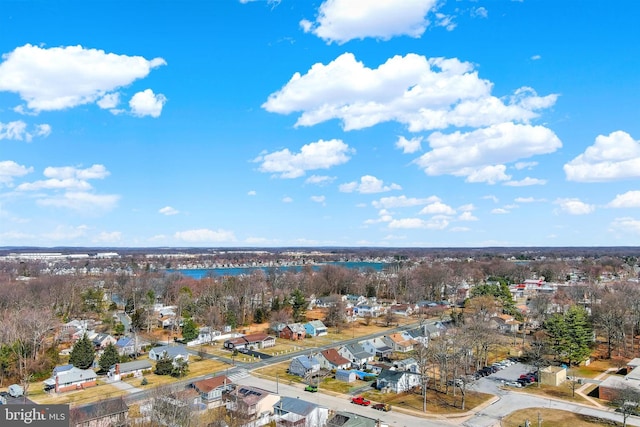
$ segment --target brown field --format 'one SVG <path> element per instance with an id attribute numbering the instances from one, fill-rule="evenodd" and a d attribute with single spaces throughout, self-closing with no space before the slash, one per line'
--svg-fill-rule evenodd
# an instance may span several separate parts
<path id="1" fill-rule="evenodd" d="M 433 414 L 448 414 L 463 413 L 472 409 L 488 401 L 494 397 L 493 395 L 471 391 L 466 392 L 465 410 L 461 409 L 462 398 L 458 390 L 456 397 L 450 392 L 447 394 L 429 389 L 427 391 L 427 412 Z M 420 391 L 397 394 L 391 393 L 382 393 L 373 389 L 362 394 L 365 398 L 378 402 L 389 403 L 395 407 L 408 409 L 422 412 L 423 404 L 423 397 Z"/>
<path id="2" fill-rule="evenodd" d="M 126 394 L 126 391 L 118 389 L 115 385 L 107 384 L 98 379 L 97 386 L 77 391 L 72 391 L 60 394 L 50 393 L 52 394 L 45 393 L 40 386 L 42 384 L 35 383 L 30 386 L 28 393 L 28 398 L 39 404 L 72 404 L 77 405 L 115 397 Z"/>
<path id="3" fill-rule="evenodd" d="M 501 427 L 517 427 L 525 425 L 525 420 L 529 420 L 531 426 L 552 427 L 581 427 L 604 426 L 619 426 L 622 424 L 611 421 L 596 418 L 561 410 L 538 408 L 530 408 L 516 411 L 515 411 L 501 421 Z M 539 415 L 542 423 L 538 424 Z"/>
<path id="4" fill-rule="evenodd" d="M 585 404 L 589 404 L 591 403 L 577 393 L 573 396 L 572 386 L 570 381 L 567 381 L 559 386 L 544 385 L 536 383 L 525 388 L 516 389 L 515 391 L 539 396 L 565 400 L 568 401 Z M 575 390 L 577 391 L 582 385 L 576 384 Z M 511 390 L 515 390 L 510 388 L 509 388 Z"/>

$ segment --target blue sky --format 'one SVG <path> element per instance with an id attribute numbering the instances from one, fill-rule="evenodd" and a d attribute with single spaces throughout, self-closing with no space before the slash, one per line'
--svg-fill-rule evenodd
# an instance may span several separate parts
<path id="1" fill-rule="evenodd" d="M 205 247 L 342 246 L 448 247 L 509 246 L 598 246 L 637 245 L 640 238 L 640 36 L 636 20 L 640 4 L 629 2 L 527 0 L 521 1 L 411 0 L 141 1 L 5 1 L 0 25 L 0 246 L 201 246 Z"/>

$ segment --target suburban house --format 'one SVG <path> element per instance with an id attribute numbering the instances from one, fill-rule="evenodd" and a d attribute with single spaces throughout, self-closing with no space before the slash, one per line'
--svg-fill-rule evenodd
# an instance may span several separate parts
<path id="1" fill-rule="evenodd" d="M 230 350 L 238 349 L 239 350 L 245 348 L 263 349 L 275 346 L 276 342 L 275 337 L 262 333 L 254 333 L 230 339 L 224 341 L 223 347 Z"/>
<path id="2" fill-rule="evenodd" d="M 118 363 L 111 367 L 108 374 L 109 377 L 116 381 L 120 380 L 124 378 L 135 377 L 142 377 L 144 373 L 150 372 L 152 369 L 151 363 L 147 360 L 136 360 L 130 362 Z"/>
<path id="3" fill-rule="evenodd" d="M 60 328 L 59 337 L 62 342 L 70 342 L 75 341 L 80 338 L 88 331 L 90 326 L 93 327 L 93 321 L 85 320 L 81 320 L 75 319 L 63 324 Z"/>
<path id="4" fill-rule="evenodd" d="M 317 356 L 321 368 L 332 370 L 343 369 L 347 369 L 351 367 L 351 362 L 347 359 L 340 355 L 336 349 L 332 348 L 321 351 Z"/>
<path id="5" fill-rule="evenodd" d="M 115 342 L 115 346 L 120 356 L 136 354 L 136 341 L 133 337 L 129 337 L 123 336 Z M 137 349 L 141 348 L 137 345 Z"/>
<path id="6" fill-rule="evenodd" d="M 349 344 L 342 346 L 338 349 L 338 353 L 345 358 L 351 361 L 352 366 L 359 368 L 364 367 L 366 363 L 373 361 L 374 355 L 366 351 L 362 345 L 358 343 Z"/>
<path id="7" fill-rule="evenodd" d="M 378 337 L 379 338 L 375 338 L 361 342 L 361 344 L 366 351 L 371 354 L 376 358 L 381 359 L 388 359 L 392 356 L 393 348 L 386 343 L 382 338 Z"/>
<path id="8" fill-rule="evenodd" d="M 512 316 L 507 314 L 502 314 L 495 316 L 491 317 L 489 322 L 490 326 L 504 333 L 514 333 L 518 331 L 520 327 L 521 322 L 517 320 Z"/>
<path id="9" fill-rule="evenodd" d="M 228 410 L 241 413 L 255 419 L 267 418 L 272 414 L 274 405 L 280 400 L 280 397 L 266 390 L 250 386 L 238 386 L 228 393 L 225 393 L 226 405 Z"/>
<path id="10" fill-rule="evenodd" d="M 184 346 L 180 345 L 167 345 L 153 348 L 149 351 L 149 359 L 156 361 L 164 357 L 169 357 L 175 363 L 178 359 L 182 359 L 188 362 L 189 358 L 189 354 L 187 350 Z"/>
<path id="11" fill-rule="evenodd" d="M 54 373 L 52 377 L 44 381 L 44 387 L 45 391 L 54 391 L 58 393 L 75 390 L 85 389 L 86 388 L 96 386 L 97 375 L 94 371 L 89 369 L 85 370 L 74 367 L 68 368 L 68 365 L 59 370 L 54 369 Z"/>
<path id="12" fill-rule="evenodd" d="M 222 403 L 222 394 L 231 390 L 233 387 L 232 381 L 224 375 L 220 375 L 215 377 L 197 381 L 190 385 L 199 393 L 202 403 L 208 404 L 216 402 L 220 404 Z"/>
<path id="13" fill-rule="evenodd" d="M 100 350 L 105 348 L 110 344 L 116 344 L 117 340 L 112 336 L 108 334 L 100 333 L 98 334 L 97 334 L 92 338 L 92 342 L 95 347 Z"/>
<path id="14" fill-rule="evenodd" d="M 175 316 L 160 316 L 158 319 L 158 326 L 164 329 L 170 328 L 174 326 L 176 322 L 175 321 Z"/>
<path id="15" fill-rule="evenodd" d="M 217 337 L 221 335 L 221 332 L 213 330 L 213 328 L 209 327 L 203 327 L 199 329 L 198 337 L 195 339 L 187 343 L 187 346 L 194 346 L 198 345 L 211 343 Z"/>
<path id="16" fill-rule="evenodd" d="M 280 338 L 294 340 L 300 340 L 305 338 L 306 334 L 306 330 L 304 326 L 300 323 L 289 323 L 280 331 L 279 336 Z"/>
<path id="17" fill-rule="evenodd" d="M 327 420 L 326 427 L 379 427 L 380 425 L 379 420 L 358 414 L 342 411 L 337 411 L 331 418 Z"/>
<path id="18" fill-rule="evenodd" d="M 416 342 L 412 339 L 399 333 L 396 333 L 383 337 L 383 341 L 385 341 L 389 347 L 393 348 L 393 351 L 405 353 L 412 351 Z"/>
<path id="19" fill-rule="evenodd" d="M 318 320 L 313 320 L 303 324 L 306 331 L 306 335 L 311 336 L 320 336 L 327 335 L 328 329 L 322 321 Z"/>
<path id="20" fill-rule="evenodd" d="M 320 363 L 315 357 L 306 355 L 301 355 L 292 358 L 289 367 L 289 373 L 295 375 L 302 377 L 312 374 L 320 370 Z"/>
<path id="21" fill-rule="evenodd" d="M 416 386 L 421 385 L 421 375 L 414 373 L 405 371 L 383 370 L 379 375 L 376 382 L 376 388 L 379 390 L 389 390 L 397 393 L 401 393 L 409 390 Z"/>
<path id="22" fill-rule="evenodd" d="M 129 426 L 128 415 L 129 408 L 122 397 L 118 397 L 84 405 L 72 407 L 69 412 L 69 425 L 72 427 L 102 427 L 104 426 L 117 427 Z"/>
<path id="23" fill-rule="evenodd" d="M 285 397 L 281 397 L 279 401 L 274 405 L 273 410 L 275 417 L 277 427 L 288 427 L 325 426 L 329 412 L 328 408 L 322 407 L 316 404 L 297 398 Z"/>
<path id="24" fill-rule="evenodd" d="M 418 308 L 414 305 L 406 304 L 395 304 L 389 307 L 389 309 L 393 314 L 398 315 L 404 317 L 408 317 L 415 313 L 417 309 Z"/>
<path id="25" fill-rule="evenodd" d="M 357 316 L 361 317 L 365 317 L 369 316 L 374 317 L 378 317 L 384 314 L 385 310 L 381 306 L 377 305 L 368 305 L 362 304 L 364 305 L 359 305 L 354 307 L 354 312 Z"/>
<path id="26" fill-rule="evenodd" d="M 406 359 L 394 361 L 393 366 L 397 369 L 395 370 L 401 371 L 418 372 L 419 368 L 417 361 L 413 358 L 408 358 Z"/>

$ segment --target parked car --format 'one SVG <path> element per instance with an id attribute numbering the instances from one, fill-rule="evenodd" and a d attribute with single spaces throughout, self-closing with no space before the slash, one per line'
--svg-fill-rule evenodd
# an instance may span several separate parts
<path id="1" fill-rule="evenodd" d="M 318 387 L 314 385 L 308 385 L 305 387 L 305 391 L 310 392 L 316 392 L 318 391 Z"/>
<path id="2" fill-rule="evenodd" d="M 373 407 L 371 408 L 382 411 L 387 412 L 391 410 L 391 405 L 387 403 L 378 403 L 371 406 Z"/>
<path id="3" fill-rule="evenodd" d="M 370 401 L 366 399 L 361 396 L 356 396 L 358 397 L 353 397 L 351 400 L 352 403 L 363 406 L 368 406 L 372 403 Z"/>

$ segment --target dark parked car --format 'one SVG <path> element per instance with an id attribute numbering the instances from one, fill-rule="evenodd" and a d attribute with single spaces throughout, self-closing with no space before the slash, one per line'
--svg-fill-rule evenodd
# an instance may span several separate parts
<path id="1" fill-rule="evenodd" d="M 391 410 L 391 405 L 386 403 L 379 403 L 372 405 L 372 408 L 377 410 L 381 410 L 382 411 L 387 412 Z"/>

